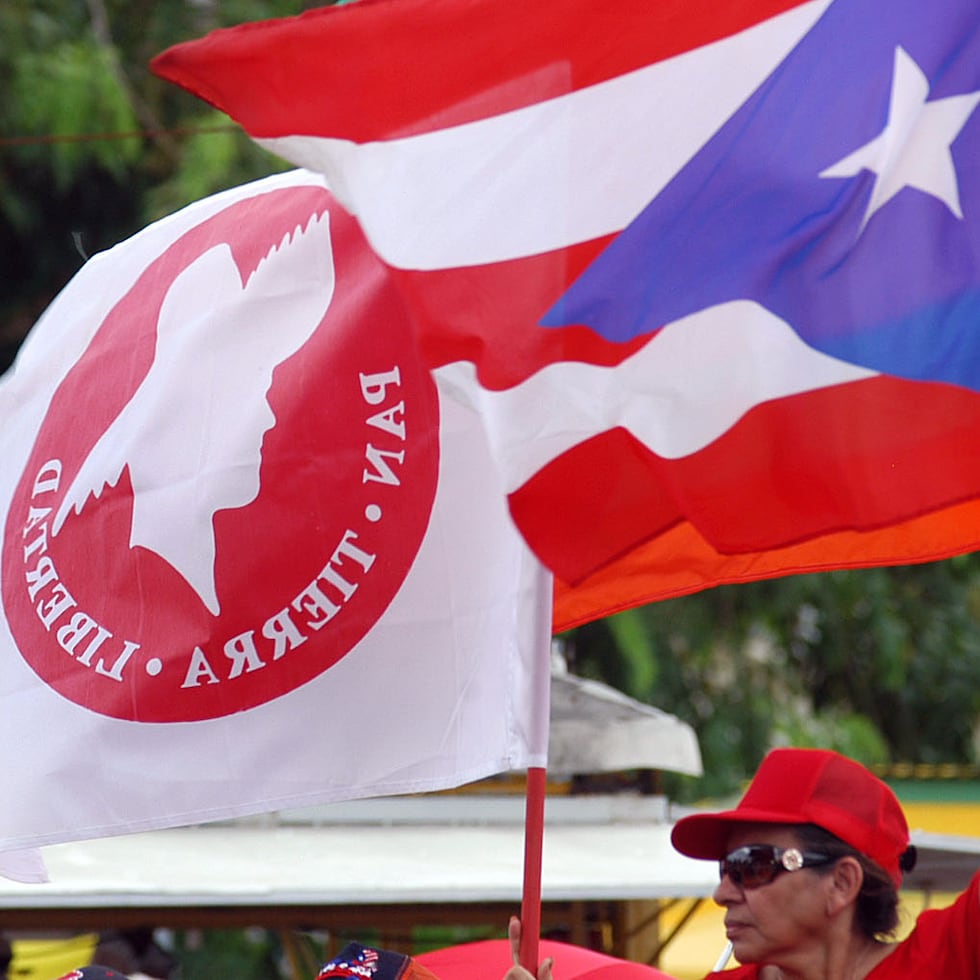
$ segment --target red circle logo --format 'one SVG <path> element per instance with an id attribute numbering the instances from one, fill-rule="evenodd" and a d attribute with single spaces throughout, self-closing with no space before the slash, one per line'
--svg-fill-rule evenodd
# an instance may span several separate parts
<path id="1" fill-rule="evenodd" d="M 12 500 L 3 541 L 3 604 L 20 652 L 39 676 L 65 697 L 100 714 L 147 722 L 190 721 L 223 716 L 265 703 L 313 679 L 346 655 L 382 616 L 409 571 L 424 535 L 435 495 L 438 466 L 438 397 L 428 371 L 419 364 L 410 325 L 387 271 L 365 241 L 356 223 L 321 186 L 294 186 L 241 199 L 184 232 L 141 270 L 56 391 Z"/>

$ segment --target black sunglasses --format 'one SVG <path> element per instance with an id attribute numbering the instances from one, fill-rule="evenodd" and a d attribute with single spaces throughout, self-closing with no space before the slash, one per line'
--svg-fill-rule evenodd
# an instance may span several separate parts
<path id="1" fill-rule="evenodd" d="M 737 848 L 724 857 L 719 863 L 720 875 L 722 879 L 727 875 L 732 883 L 742 888 L 753 889 L 770 883 L 784 871 L 796 871 L 803 868 L 820 866 L 836 860 L 828 855 L 791 848 L 782 849 L 768 844 L 752 844 Z"/>

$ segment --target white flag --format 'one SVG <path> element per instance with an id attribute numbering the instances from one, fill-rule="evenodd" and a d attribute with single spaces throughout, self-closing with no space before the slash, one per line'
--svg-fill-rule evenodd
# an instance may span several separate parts
<path id="1" fill-rule="evenodd" d="M 6 851 L 0 852 L 0 876 L 23 883 L 45 883 L 49 880 L 46 865 L 39 849 L 35 848 Z"/>
<path id="2" fill-rule="evenodd" d="M 320 177 L 297 170 L 197 202 L 88 262 L 44 314 L 0 387 L 0 511 L 3 515 L 0 644 L 0 738 L 5 758 L 0 847 L 17 848 L 335 800 L 446 788 L 512 768 L 546 763 L 551 580 L 516 533 L 477 417 L 440 391 L 417 355 L 411 324 L 385 268 Z"/>

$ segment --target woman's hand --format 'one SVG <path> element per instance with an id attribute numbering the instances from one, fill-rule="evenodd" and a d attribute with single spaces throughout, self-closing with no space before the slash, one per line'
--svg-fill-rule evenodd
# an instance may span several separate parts
<path id="1" fill-rule="evenodd" d="M 536 977 L 520 964 L 521 926 L 521 921 L 514 915 L 510 920 L 508 926 L 508 935 L 514 964 L 502 980 L 553 980 L 552 973 L 553 961 L 551 957 L 547 958 L 540 964 Z"/>

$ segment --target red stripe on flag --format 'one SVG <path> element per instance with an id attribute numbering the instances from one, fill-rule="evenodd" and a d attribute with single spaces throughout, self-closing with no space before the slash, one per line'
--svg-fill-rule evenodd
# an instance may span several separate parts
<path id="1" fill-rule="evenodd" d="M 606 80 L 722 38 L 800 5 L 800 0 L 704 0 L 696 5 L 684 0 L 621 0 L 611 4 L 588 0 L 538 0 L 515 8 L 496 0 L 363 0 L 350 6 L 309 11 L 297 17 L 243 24 L 168 49 L 150 63 L 155 73 L 182 86 L 236 118 L 251 135 L 262 138 L 290 135 L 331 135 L 360 142 L 408 135 L 448 127 L 526 106 Z M 265 84 L 254 86 L 257 69 Z M 242 86 L 250 96 L 239 103 Z"/>
<path id="2" fill-rule="evenodd" d="M 839 569 L 922 563 L 949 558 L 980 547 L 980 501 L 973 500 L 881 529 L 863 532 L 843 531 L 785 548 L 727 556 L 716 551 L 687 521 L 614 561 L 573 586 L 556 579 L 553 624 L 555 633 L 646 603 L 682 596 L 724 584 L 745 583 L 774 577 Z"/>
<path id="3" fill-rule="evenodd" d="M 627 343 L 613 343 L 585 326 L 550 328 L 536 326 L 542 316 L 609 241 L 609 237 L 534 256 L 474 267 L 420 272 L 393 270 L 393 274 L 416 317 L 416 331 L 424 358 L 433 368 L 465 359 L 475 364 L 483 386 L 498 390 L 516 385 L 547 364 L 568 360 L 610 366 L 620 363 L 645 344 L 651 335 L 643 335 Z"/>
<path id="4" fill-rule="evenodd" d="M 716 555 L 745 556 L 843 532 L 870 532 L 956 505 L 980 490 L 980 458 L 962 449 L 980 439 L 980 400 L 971 392 L 949 386 L 879 377 L 764 403 L 700 452 L 675 460 L 661 459 L 620 428 L 596 437 L 553 460 L 510 497 L 513 517 L 534 550 L 566 583 L 579 583 L 611 562 L 621 561 L 640 545 L 648 555 L 677 528 L 686 525 Z M 922 547 L 929 556 L 947 548 L 899 535 L 902 544 L 889 560 L 913 560 Z M 965 551 L 964 538 L 980 543 L 980 524 L 959 526 L 960 538 L 956 551 Z M 815 549 L 821 567 L 839 564 L 827 544 Z M 769 575 L 780 568 L 778 556 L 766 564 Z"/>

